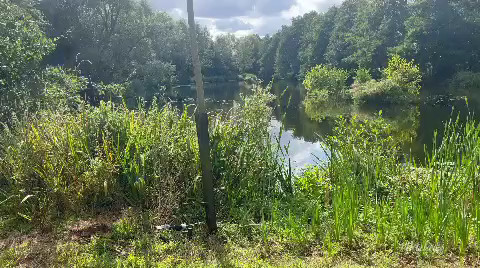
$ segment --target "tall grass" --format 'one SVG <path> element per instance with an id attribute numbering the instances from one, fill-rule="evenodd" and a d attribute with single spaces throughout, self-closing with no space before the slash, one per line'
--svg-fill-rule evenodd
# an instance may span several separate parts
<path id="1" fill-rule="evenodd" d="M 255 88 L 253 96 L 245 98 L 244 105 L 237 105 L 228 113 L 214 120 L 211 137 L 212 143 L 212 156 L 213 166 L 216 177 L 221 179 L 217 181 L 217 187 L 224 190 L 219 196 L 219 210 L 228 219 L 244 221 L 253 220 L 257 222 L 269 213 L 272 201 L 283 196 L 291 190 L 291 183 L 285 175 L 279 152 L 281 148 L 276 144 L 272 143 L 269 130 L 272 108 L 268 104 L 273 101 L 273 96 L 265 90 L 260 88 Z"/>
<path id="2" fill-rule="evenodd" d="M 341 119 L 334 135 L 324 141 L 330 153 L 326 168 L 315 168 L 313 177 L 310 170 L 296 183 L 297 197 L 307 197 L 309 203 L 319 204 L 328 214 L 326 221 L 332 223 L 319 231 L 332 235 L 328 241 L 341 241 L 346 238 L 349 243 L 354 243 L 361 233 L 376 236 L 377 246 L 397 247 L 412 242 L 418 246 L 419 252 L 426 253 L 434 249 L 445 251 L 452 251 L 464 254 L 469 250 L 478 250 L 477 245 L 480 240 L 479 213 L 480 129 L 475 121 L 469 120 L 463 124 L 458 120 L 447 122 L 441 143 L 435 143 L 432 151 L 427 153 L 427 157 L 422 165 L 401 155 L 400 144 L 393 139 L 391 127 L 382 119 L 361 122 L 355 117 L 349 121 Z M 297 210 L 298 214 L 309 213 L 313 219 L 317 217 L 318 211 L 307 209 L 308 204 Z M 328 182 L 328 187 L 321 186 L 324 182 Z"/>
<path id="3" fill-rule="evenodd" d="M 108 102 L 103 102 L 97 107 L 83 105 L 77 112 L 70 112 L 46 110 L 16 123 L 12 128 L 4 128 L 0 140 L 0 210 L 2 214 L 2 222 L 19 220 L 47 225 L 54 220 L 73 214 L 130 206 L 150 211 L 159 222 L 195 222 L 202 219 L 202 209 L 197 139 L 194 119 L 186 109 L 183 113 L 169 105 L 159 109 L 155 102 L 147 109 L 143 107 L 133 110 Z M 281 193 L 282 167 L 268 134 L 268 126 L 271 114 L 268 104 L 272 97 L 263 89 L 256 89 L 254 95 L 247 98 L 228 114 L 211 116 L 211 132 L 212 154 L 216 188 L 220 209 L 226 218 L 238 218 L 245 215 L 261 217 L 263 207 Z"/>
<path id="4" fill-rule="evenodd" d="M 78 113 L 66 113 L 46 111 L 30 119 L 20 123 L 13 129 L 6 129 L 2 141 L 1 175 L 3 181 L 7 186 L 4 194 L 7 201 L 1 207 L 8 206 L 7 210 L 28 220 L 40 220 L 42 223 L 69 211 L 80 212 L 86 209 L 127 204 L 131 206 L 154 207 L 162 208 L 167 214 L 179 206 L 186 193 L 193 190 L 194 180 L 186 180 L 197 175 L 197 155 L 194 124 L 187 114 L 179 115 L 178 111 L 168 106 L 162 109 L 154 108 L 148 111 L 144 109 L 133 111 L 107 103 L 101 103 L 98 108 L 85 106 Z"/>
<path id="5" fill-rule="evenodd" d="M 411 245 L 423 255 L 432 251 L 466 253 L 477 250 L 480 239 L 480 166 L 480 128 L 473 119 L 461 124 L 459 119 L 448 121 L 440 141 L 435 133 L 433 148 L 421 163 L 402 154 L 401 141 L 395 138 L 395 129 L 383 119 L 340 118 L 333 135 L 322 140 L 329 158 L 326 162 L 309 168 L 300 176 L 292 178 L 281 153 L 284 148 L 272 141 L 269 130 L 272 97 L 266 89 L 255 88 L 254 93 L 225 114 L 211 115 L 210 138 L 219 220 L 247 227 L 261 225 L 259 231 L 265 246 L 274 238 L 304 255 L 310 246 L 322 246 L 330 254 L 336 251 L 339 242 L 353 246 L 366 237 L 373 238 L 373 246 L 401 250 Z M 75 112 L 64 110 L 47 110 L 3 128 L 0 140 L 0 227 L 21 221 L 46 225 L 70 215 L 86 212 L 108 210 L 130 206 L 151 214 L 155 222 L 194 222 L 203 220 L 195 122 L 186 108 L 184 113 L 168 105 L 160 109 L 155 103 L 148 109 L 143 107 L 133 110 L 104 101 L 97 107 L 83 105 Z"/>

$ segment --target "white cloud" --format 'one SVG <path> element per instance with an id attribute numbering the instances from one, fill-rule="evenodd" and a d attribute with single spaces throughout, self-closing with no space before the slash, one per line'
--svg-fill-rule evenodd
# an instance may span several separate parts
<path id="1" fill-rule="evenodd" d="M 291 18 L 303 15 L 304 14 L 313 11 L 325 12 L 332 6 L 341 4 L 344 0 L 296 0 L 296 3 L 287 10 L 281 12 L 283 18 Z"/>
<path id="2" fill-rule="evenodd" d="M 215 36 L 226 32 L 233 33 L 239 36 L 254 33 L 261 35 L 272 34 L 279 30 L 282 26 L 290 23 L 292 18 L 299 16 L 314 10 L 321 12 L 328 10 L 331 6 L 340 4 L 343 0 L 194 0 L 196 17 L 199 23 L 207 27 L 211 32 Z M 166 11 L 176 18 L 186 18 L 186 0 L 151 0 L 153 7 L 159 10 Z"/>
<path id="3" fill-rule="evenodd" d="M 187 15 L 186 14 L 182 9 L 178 8 L 174 8 L 169 11 L 170 15 L 177 19 L 184 18 L 186 18 Z"/>
<path id="4" fill-rule="evenodd" d="M 326 160 L 327 158 L 327 154 L 323 145 L 319 142 L 312 143 L 295 137 L 292 131 L 288 130 L 283 132 L 280 138 L 280 144 L 284 149 L 286 145 L 289 148 L 287 157 L 290 159 L 292 166 L 297 172 L 301 171 L 297 168 L 302 168 L 308 165 L 316 165 L 321 164 L 315 159 Z M 280 132 L 281 123 L 276 120 L 272 120 L 270 128 L 271 137 L 274 142 L 277 142 L 278 136 Z"/>

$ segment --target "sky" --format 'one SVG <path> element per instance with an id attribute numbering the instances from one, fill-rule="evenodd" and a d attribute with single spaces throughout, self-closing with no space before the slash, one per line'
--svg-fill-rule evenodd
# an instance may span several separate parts
<path id="1" fill-rule="evenodd" d="M 275 33 L 280 29 L 282 25 L 289 25 L 292 18 L 313 11 L 323 12 L 332 6 L 340 4 L 343 0 L 194 0 L 194 6 L 197 23 L 207 27 L 214 36 L 224 33 L 232 33 L 238 36 L 250 34 L 258 34 L 262 36 Z M 186 0 L 150 0 L 154 8 L 161 11 L 165 11 L 177 18 L 186 18 Z"/>

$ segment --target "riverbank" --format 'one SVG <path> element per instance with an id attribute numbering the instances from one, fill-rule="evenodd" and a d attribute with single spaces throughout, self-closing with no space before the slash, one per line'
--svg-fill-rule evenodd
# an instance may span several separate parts
<path id="1" fill-rule="evenodd" d="M 201 225 L 195 228 L 193 238 L 188 239 L 187 234 L 175 232 L 159 232 L 154 229 L 142 229 L 141 234 L 135 229 L 139 226 L 131 224 L 120 215 L 108 215 L 70 222 L 49 232 L 36 232 L 28 234 L 13 233 L 8 237 L 0 240 L 0 266 L 5 267 L 475 267 L 480 265 L 480 259 L 474 253 L 461 257 L 452 253 L 433 252 L 426 255 L 420 254 L 415 246 L 406 244 L 403 248 L 394 250 L 377 244 L 373 236 L 359 233 L 353 245 L 345 241 L 334 243 L 327 249 L 317 242 L 306 243 L 286 240 L 283 235 L 270 232 L 268 238 L 264 239 L 264 226 L 260 225 L 241 226 L 233 224 L 219 224 L 218 235 L 207 237 Z"/>
<path id="2" fill-rule="evenodd" d="M 183 265 L 222 265 L 230 261 L 233 266 L 297 265 L 314 266 L 318 261 L 330 265 L 369 265 L 400 266 L 406 263 L 416 265 L 455 265 L 476 263 L 479 252 L 480 230 L 480 191 L 478 179 L 480 172 L 480 129 L 474 120 L 450 120 L 439 142 L 434 136 L 433 147 L 421 163 L 403 154 L 402 143 L 395 135 L 396 130 L 383 116 L 338 118 L 332 134 L 323 137 L 323 144 L 329 151 L 324 162 L 308 167 L 300 174 L 293 173 L 283 155 L 289 149 L 273 140 L 269 130 L 275 97 L 267 90 L 257 87 L 242 102 L 227 113 L 211 115 L 210 138 L 218 217 L 221 228 L 216 236 L 208 238 L 200 222 L 204 219 L 200 186 L 196 136 L 193 117 L 168 105 L 162 108 L 130 110 L 124 106 L 105 102 L 98 107 L 83 106 L 77 111 L 44 110 L 34 117 L 17 122 L 3 132 L 0 141 L 2 156 L 0 160 L 2 195 L 0 210 L 1 264 L 15 266 L 36 261 L 45 266 L 92 266 L 97 267 L 130 265 L 136 267 Z M 192 233 L 158 231 L 156 226 L 194 224 Z"/>

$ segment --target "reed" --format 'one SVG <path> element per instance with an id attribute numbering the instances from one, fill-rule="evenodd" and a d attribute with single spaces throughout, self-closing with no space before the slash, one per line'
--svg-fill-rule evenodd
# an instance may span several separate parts
<path id="1" fill-rule="evenodd" d="M 176 218 L 184 222 L 196 222 L 203 219 L 199 209 L 202 203 L 200 194 L 198 146 L 194 119 L 185 108 L 184 113 L 169 105 L 161 108 L 154 102 L 149 109 L 141 106 L 134 110 L 109 102 L 103 102 L 97 107 L 84 105 L 76 112 L 45 110 L 32 117 L 17 122 L 14 126 L 4 128 L 0 140 L 0 182 L 1 186 L 0 207 L 3 221 L 24 221 L 45 225 L 68 216 L 131 206 L 152 212 L 159 222 L 168 222 Z M 264 209 L 273 199 L 282 195 L 282 187 L 292 187 L 284 180 L 282 164 L 278 161 L 277 146 L 270 142 L 268 127 L 271 110 L 267 104 L 273 99 L 266 90 L 260 88 L 227 114 L 212 115 L 211 135 L 213 167 L 216 177 L 215 184 L 221 210 L 225 218 L 239 219 L 246 216 L 261 219 Z"/>
<path id="2" fill-rule="evenodd" d="M 226 113 L 211 116 L 211 153 L 220 221 L 246 226 L 260 226 L 258 233 L 265 245 L 281 241 L 299 252 L 307 252 L 312 246 L 320 246 L 329 252 L 336 252 L 339 245 L 356 246 L 366 237 L 373 240 L 374 247 L 400 249 L 412 244 L 421 255 L 431 252 L 454 252 L 462 255 L 478 249 L 480 234 L 480 190 L 479 186 L 480 130 L 476 121 L 469 119 L 463 124 L 459 119 L 447 121 L 440 140 L 435 132 L 433 148 L 422 162 L 403 155 L 400 142 L 394 135 L 395 130 L 379 115 L 376 119 L 340 118 L 333 135 L 322 140 L 329 160 L 306 169 L 302 175 L 294 176 L 284 156 L 289 147 L 282 147 L 272 139 L 268 130 L 272 108 L 268 105 L 273 99 L 266 89 L 255 88 L 254 93 Z M 1 227 L 19 223 L 48 225 L 56 220 L 87 212 L 134 207 L 150 215 L 153 222 L 197 222 L 202 220 L 197 140 L 194 121 L 186 108 L 184 113 L 168 105 L 161 108 L 154 103 L 149 110 L 142 106 L 135 110 L 104 101 L 98 108 L 84 105 L 77 112 L 47 110 L 3 128 L 0 143 L 0 193 Z M 240 232 L 248 236 L 257 231 L 249 227 Z"/>

